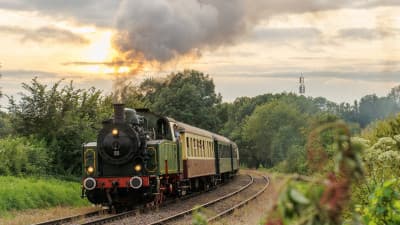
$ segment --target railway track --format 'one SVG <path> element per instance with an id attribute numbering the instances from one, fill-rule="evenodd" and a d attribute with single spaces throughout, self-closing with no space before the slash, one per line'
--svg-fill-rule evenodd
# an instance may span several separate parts
<path id="1" fill-rule="evenodd" d="M 261 189 L 257 192 L 249 196 L 239 200 L 237 198 L 236 201 L 237 203 L 230 207 L 226 207 L 226 203 L 221 203 L 225 200 L 229 198 L 242 192 L 250 187 L 249 185 L 242 189 L 237 191 L 204 204 L 200 205 L 198 208 L 203 208 L 207 209 L 206 212 L 207 222 L 210 223 L 230 214 L 235 210 L 242 207 L 260 195 L 266 190 L 269 185 L 269 178 L 265 176 L 261 177 L 265 183 Z M 147 224 L 150 225 L 155 225 L 176 224 L 191 224 L 191 218 L 185 218 L 184 216 L 192 214 L 197 208 L 193 208 L 193 209 L 178 213 L 167 218 L 162 219 L 158 221 Z M 235 202 L 234 200 L 230 202 L 229 201 L 228 205 L 233 202 Z M 258 189 L 256 185 L 253 189 Z M 184 221 L 180 221 L 182 217 Z M 220 204 L 220 207 L 215 205 Z M 253 185 L 255 182 L 250 183 Z M 252 176 L 252 182 L 254 179 Z"/>
<path id="2" fill-rule="evenodd" d="M 90 215 L 86 214 L 69 217 L 57 220 L 49 221 L 42 223 L 34 224 L 37 225 L 72 224 L 87 225 L 110 224 L 146 224 L 150 225 L 171 223 L 178 220 L 183 217 L 192 213 L 196 209 L 192 207 L 190 209 L 184 210 L 180 210 L 178 213 L 174 212 L 164 212 L 169 216 L 162 215 L 158 215 L 158 209 L 156 212 L 149 210 L 136 209 L 129 211 L 113 215 L 109 215 L 101 209 L 98 213 L 99 214 L 90 213 Z M 250 187 L 254 184 L 254 179 L 251 175 L 247 175 L 248 177 L 246 183 L 239 188 L 229 192 L 218 198 L 207 202 L 198 206 L 207 208 L 233 196 L 234 196 Z M 191 196 L 184 199 L 177 199 L 179 205 L 194 198 Z M 168 211 L 168 203 L 159 209 L 161 210 Z M 211 221 L 229 213 L 229 211 L 214 218 L 210 218 Z M 266 187 L 259 191 L 257 196 L 266 189 Z M 198 193 L 193 195 L 202 198 Z M 268 177 L 266 182 L 269 183 Z M 254 198 L 257 197 L 255 193 Z M 103 211 L 103 214 L 99 213 Z M 157 220 L 158 218 L 162 219 Z"/>

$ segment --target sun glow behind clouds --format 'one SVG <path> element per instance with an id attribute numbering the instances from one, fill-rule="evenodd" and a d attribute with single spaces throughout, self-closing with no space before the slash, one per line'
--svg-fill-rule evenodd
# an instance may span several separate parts
<path id="1" fill-rule="evenodd" d="M 112 33 L 111 31 L 107 31 L 102 33 L 101 33 L 97 39 L 91 43 L 85 51 L 84 58 L 88 60 L 89 61 L 94 61 L 101 62 L 107 60 L 110 55 L 112 47 L 111 46 L 111 39 Z"/>
<path id="2" fill-rule="evenodd" d="M 113 53 L 111 43 L 112 31 L 104 31 L 102 32 L 96 31 L 97 34 L 93 38 L 91 43 L 88 47 L 83 50 L 82 59 L 81 61 L 88 62 L 93 62 L 93 65 L 82 65 L 78 66 L 80 71 L 80 72 L 87 73 L 107 74 L 113 69 L 108 66 L 100 63 L 111 61 Z"/>
<path id="3" fill-rule="evenodd" d="M 80 73 L 85 74 L 96 75 L 96 77 L 101 77 L 119 74 L 126 75 L 136 70 L 140 67 L 141 69 L 140 63 L 133 63 L 133 65 L 122 65 L 117 62 L 121 61 L 118 53 L 112 46 L 112 42 L 113 30 L 107 30 L 104 31 L 100 30 L 95 30 L 95 35 L 91 39 L 91 44 L 85 48 L 82 52 L 81 60 L 78 61 L 82 63 L 77 63 L 73 65 Z"/>

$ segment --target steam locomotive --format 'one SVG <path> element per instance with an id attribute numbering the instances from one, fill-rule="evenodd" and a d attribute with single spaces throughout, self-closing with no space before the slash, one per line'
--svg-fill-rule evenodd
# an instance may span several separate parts
<path id="1" fill-rule="evenodd" d="M 238 172 L 239 166 L 239 154 L 237 145 L 226 137 L 180 122 L 168 117 L 160 116 L 145 109 L 136 109 L 124 108 L 124 104 L 114 104 L 114 117 L 103 122 L 103 128 L 99 131 L 97 141 L 84 144 L 82 157 L 82 197 L 87 197 L 90 202 L 115 208 L 128 207 L 143 203 L 159 205 L 169 196 L 179 197 L 191 192 L 210 189 L 219 183 L 228 180 Z"/>

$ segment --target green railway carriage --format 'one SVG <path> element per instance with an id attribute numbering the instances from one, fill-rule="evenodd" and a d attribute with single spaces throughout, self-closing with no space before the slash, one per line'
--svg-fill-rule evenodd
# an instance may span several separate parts
<path id="1" fill-rule="evenodd" d="M 236 173 L 239 169 L 239 165 L 238 160 L 239 160 L 238 149 L 236 144 L 225 137 L 218 135 L 214 135 L 214 143 L 216 151 L 215 157 L 216 159 L 217 169 L 217 173 L 221 175 L 223 177 L 221 178 L 226 178 L 231 175 Z"/>
<path id="2" fill-rule="evenodd" d="M 83 145 L 83 181 L 82 196 L 86 196 L 91 202 L 115 207 L 120 206 L 134 205 L 138 203 L 151 201 L 158 205 L 169 195 L 180 196 L 189 192 L 208 188 L 233 175 L 238 171 L 239 159 L 238 149 L 235 143 L 224 137 L 214 133 L 180 122 L 168 117 L 159 116 L 146 109 L 127 109 L 120 105 L 115 105 L 115 114 L 113 119 L 103 122 L 103 128 L 99 133 L 97 142 L 91 142 Z"/>

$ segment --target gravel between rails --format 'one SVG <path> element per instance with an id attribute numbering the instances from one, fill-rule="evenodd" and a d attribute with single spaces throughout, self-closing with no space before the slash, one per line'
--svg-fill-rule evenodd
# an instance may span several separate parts
<path id="1" fill-rule="evenodd" d="M 182 211 L 191 209 L 196 206 L 202 204 L 206 203 L 221 196 L 225 195 L 239 189 L 243 186 L 249 183 L 250 177 L 246 175 L 239 174 L 229 183 L 209 192 L 188 199 L 182 200 L 178 200 L 175 202 L 167 205 L 158 209 L 142 213 L 138 212 L 135 216 L 129 217 L 107 224 L 112 225 L 119 225 L 124 224 L 128 225 L 139 224 L 148 224 L 175 214 Z M 187 218 L 191 218 L 191 216 L 187 216 Z"/>

